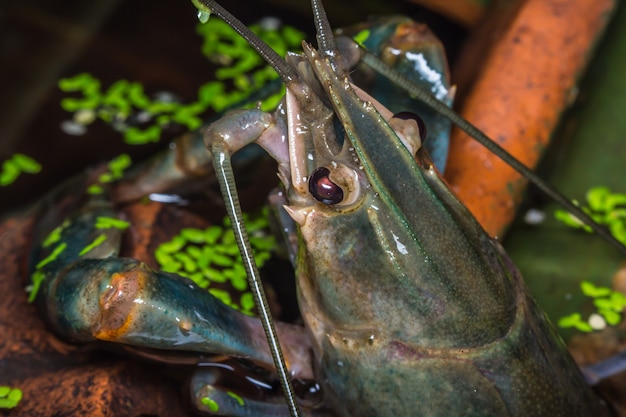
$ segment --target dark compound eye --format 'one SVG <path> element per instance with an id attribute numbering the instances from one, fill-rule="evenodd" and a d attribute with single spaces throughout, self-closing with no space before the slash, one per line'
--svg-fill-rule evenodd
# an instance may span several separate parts
<path id="1" fill-rule="evenodd" d="M 425 123 L 420 117 L 413 113 L 408 111 L 405 111 L 394 114 L 394 118 L 398 118 L 402 120 L 414 120 L 417 124 L 420 134 L 421 141 L 425 140 L 427 132 Z"/>
<path id="2" fill-rule="evenodd" d="M 329 179 L 330 172 L 328 168 L 320 167 L 312 173 L 309 179 L 309 190 L 315 199 L 324 204 L 331 205 L 341 203 L 344 197 L 343 190 Z"/>

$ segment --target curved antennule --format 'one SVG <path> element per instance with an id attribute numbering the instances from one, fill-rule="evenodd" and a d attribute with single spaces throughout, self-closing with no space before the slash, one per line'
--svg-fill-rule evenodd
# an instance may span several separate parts
<path id="1" fill-rule="evenodd" d="M 203 4 L 210 9 L 210 12 L 218 16 L 243 37 L 279 75 L 285 84 L 289 84 L 299 79 L 295 70 L 279 55 L 260 38 L 239 20 L 220 5 L 213 0 L 198 0 Z"/>

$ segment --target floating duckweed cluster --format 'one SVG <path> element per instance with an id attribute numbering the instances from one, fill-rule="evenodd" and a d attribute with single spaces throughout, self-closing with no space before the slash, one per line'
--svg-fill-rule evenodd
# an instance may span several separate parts
<path id="1" fill-rule="evenodd" d="M 611 192 L 610 188 L 603 186 L 590 188 L 586 195 L 588 206 L 581 208 L 599 224 L 607 225 L 612 235 L 622 243 L 626 244 L 626 194 L 616 193 Z M 592 231 L 590 227 L 584 224 L 576 217 L 565 210 L 557 209 L 554 214 L 556 219 L 573 228 L 581 228 L 588 232 Z"/>
<path id="2" fill-rule="evenodd" d="M 0 386 L 0 409 L 11 409 L 16 407 L 20 402 L 22 398 L 22 391 L 17 388 L 12 388 L 8 386 Z"/>
<path id="3" fill-rule="evenodd" d="M 48 256 L 40 261 L 36 266 L 35 270 L 31 276 L 31 284 L 27 290 L 30 291 L 28 302 L 32 303 L 35 299 L 41 285 L 47 276 L 43 271 L 44 267 L 53 262 L 66 250 L 68 246 L 66 242 L 60 242 L 63 231 L 70 225 L 70 220 L 66 220 L 49 233 L 42 243 L 44 249 L 49 248 L 59 242 Z M 113 228 L 121 230 L 125 230 L 131 225 L 127 222 L 116 218 L 101 216 L 96 219 L 96 229 L 108 229 Z M 91 243 L 87 245 L 79 252 L 78 256 L 83 256 L 106 241 L 106 234 L 99 234 Z"/>
<path id="4" fill-rule="evenodd" d="M 177 102 L 169 95 L 161 95 L 152 100 L 147 96 L 141 83 L 124 80 L 119 80 L 112 84 L 106 91 L 102 91 L 100 81 L 88 73 L 82 73 L 73 77 L 61 79 L 58 84 L 60 89 L 65 92 L 78 92 L 83 96 L 79 98 L 66 98 L 61 101 L 62 108 L 69 112 L 74 113 L 73 119 L 74 125 L 89 125 L 98 118 L 112 125 L 117 129 L 123 132 L 125 140 L 128 144 L 136 145 L 159 141 L 161 136 L 161 127 L 173 121 L 186 126 L 190 129 L 197 129 L 201 124 L 201 120 L 195 116 L 205 109 L 192 104 L 186 105 Z M 156 124 L 150 126 L 144 129 L 129 125 L 126 120 L 133 114 L 137 115 L 137 122 L 146 119 L 155 119 Z M 83 130 L 76 130 L 77 134 Z"/>
<path id="5" fill-rule="evenodd" d="M 221 66 L 215 72 L 216 81 L 212 81 L 203 85 L 200 90 L 203 95 L 211 98 L 211 107 L 217 111 L 221 111 L 234 104 L 243 100 L 253 92 L 259 90 L 269 82 L 277 78 L 277 73 L 255 52 L 253 48 L 226 23 L 218 19 L 214 19 L 197 26 L 197 33 L 204 38 L 202 49 L 203 54 L 214 63 Z M 289 50 L 300 49 L 301 42 L 304 38 L 304 33 L 288 25 L 280 25 L 278 20 L 268 18 L 262 23 L 251 25 L 249 28 L 281 56 L 285 56 Z M 284 86 L 281 91 L 270 96 L 262 102 L 261 109 L 266 111 L 275 108 L 284 94 Z M 236 87 L 233 91 L 226 93 L 224 81 L 230 81 Z"/>
<path id="6" fill-rule="evenodd" d="M 0 172 L 0 186 L 7 186 L 11 184 L 23 173 L 35 174 L 41 171 L 41 165 L 31 157 L 20 153 L 16 153 L 10 158 L 2 163 L 2 169 Z"/>
<path id="7" fill-rule="evenodd" d="M 41 285 L 47 276 L 42 269 L 47 265 L 55 261 L 67 248 L 67 243 L 63 242 L 54 248 L 52 252 L 45 258 L 40 261 L 36 266 L 35 270 L 31 276 L 31 280 L 32 284 L 26 290 L 30 292 L 28 302 L 32 303 L 35 299 Z M 44 242 L 52 242 L 47 246 L 42 247 L 47 247 L 57 242 L 52 239 L 51 241 L 50 236 Z M 59 238 L 60 236 L 60 230 L 59 232 Z"/>
<path id="8" fill-rule="evenodd" d="M 575 328 L 580 331 L 589 332 L 602 329 L 607 325 L 618 325 L 621 321 L 621 315 L 626 305 L 626 297 L 621 293 L 606 287 L 598 287 L 587 281 L 583 281 L 580 286 L 584 295 L 593 298 L 593 302 L 597 310 L 585 321 L 580 313 L 575 313 L 561 318 L 558 323 L 559 327 L 568 328 Z M 612 235 L 621 242 L 626 244 L 626 194 L 616 193 L 611 192 L 610 188 L 603 186 L 598 186 L 588 190 L 586 197 L 588 206 L 581 207 L 583 211 L 589 215 L 596 223 L 607 225 Z M 580 221 L 577 217 L 562 209 L 557 209 L 554 214 L 556 219 L 570 227 L 582 229 L 588 232 L 592 232 L 591 228 Z"/>
<path id="9" fill-rule="evenodd" d="M 218 112 L 243 101 L 278 76 L 235 31 L 220 19 L 212 19 L 197 26 L 197 31 L 204 39 L 202 51 L 211 61 L 222 66 L 215 73 L 216 80 L 206 83 L 199 88 L 197 101 L 187 104 L 178 102 L 168 93 L 152 98 L 147 95 L 141 83 L 122 80 L 113 83 L 106 91 L 102 90 L 101 82 L 90 74 L 83 73 L 59 81 L 59 88 L 66 93 L 79 93 L 82 97 L 70 97 L 62 99 L 61 106 L 66 110 L 73 113 L 73 119 L 65 131 L 82 134 L 85 127 L 97 119 L 101 119 L 123 133 L 126 142 L 133 145 L 160 141 L 162 129 L 174 123 L 192 130 L 199 128 L 203 121 L 202 115 L 209 109 Z M 280 54 L 284 55 L 290 49 L 299 47 L 304 34 L 289 25 L 251 25 L 252 30 Z M 284 95 L 284 89 L 263 100 L 263 110 L 273 109 Z M 139 128 L 139 123 L 147 127 Z"/>
<path id="10" fill-rule="evenodd" d="M 227 216 L 222 225 L 213 225 L 203 230 L 191 228 L 184 228 L 171 240 L 160 245 L 155 252 L 155 258 L 160 265 L 162 270 L 180 275 L 192 279 L 200 288 L 207 288 L 210 293 L 228 305 L 248 315 L 253 315 L 254 302 L 252 294 L 248 290 L 247 275 Z M 271 252 L 276 246 L 275 238 L 268 233 L 267 208 L 255 216 L 244 215 L 244 219 L 257 264 L 260 269 L 271 256 Z M 214 285 L 227 283 L 240 295 L 238 300 L 233 299 L 232 293 Z"/>
<path id="11" fill-rule="evenodd" d="M 62 108 L 73 114 L 72 121 L 62 122 L 63 129 L 70 134 L 80 135 L 86 131 L 86 127 L 99 118 L 124 134 L 127 144 L 137 145 L 160 141 L 163 128 L 173 124 L 179 124 L 190 130 L 199 128 L 208 109 L 219 112 L 245 101 L 251 94 L 260 90 L 278 76 L 238 34 L 220 19 L 208 19 L 210 12 L 200 2 L 194 2 L 199 9 L 202 23 L 197 26 L 197 31 L 204 39 L 202 51 L 213 62 L 222 66 L 215 73 L 216 80 L 205 83 L 199 88 L 197 101 L 186 104 L 178 102 L 172 94 L 164 93 L 149 97 L 141 83 L 122 79 L 115 82 L 104 91 L 99 80 L 89 73 L 83 73 L 59 80 L 58 87 L 65 93 L 78 93 L 80 97 L 68 97 L 61 100 Z M 251 25 L 251 29 L 283 57 L 290 50 L 299 49 L 304 33 L 288 25 L 280 25 L 276 19 L 267 19 L 264 24 Z M 23 173 L 39 173 L 42 166 L 29 156 L 17 153 L 3 163 L 0 173 L 0 187 L 10 185 Z M 267 111 L 275 108 L 284 94 L 284 86 L 279 91 L 267 93 L 260 108 Z M 101 187 L 94 185 L 89 192 L 96 193 L 102 192 Z M 251 101 L 249 107 L 257 105 Z"/>
<path id="12" fill-rule="evenodd" d="M 97 229 L 109 229 L 114 228 L 123 231 L 127 229 L 131 224 L 127 222 L 116 218 L 101 216 L 97 217 L 95 227 Z M 102 233 L 95 238 L 91 243 L 87 245 L 79 252 L 79 256 L 83 256 L 106 241 L 107 237 L 106 234 Z"/>
<path id="13" fill-rule="evenodd" d="M 93 184 L 87 188 L 87 192 L 90 194 L 99 194 L 103 192 L 102 184 L 109 183 L 121 179 L 125 170 L 131 165 L 132 161 L 129 155 L 123 154 L 116 157 L 109 162 L 107 166 L 109 171 L 100 175 L 97 184 Z"/>
<path id="14" fill-rule="evenodd" d="M 590 332 L 594 330 L 602 330 L 607 324 L 613 326 L 621 323 L 621 314 L 626 306 L 626 296 L 620 292 L 611 289 L 606 287 L 599 287 L 588 281 L 582 281 L 581 288 L 583 294 L 593 299 L 594 305 L 598 311 L 590 315 L 587 321 L 584 321 L 580 313 L 574 313 L 568 316 L 563 317 L 558 321 L 558 326 L 564 328 L 575 328 L 580 331 L 585 332 Z"/>
<path id="15" fill-rule="evenodd" d="M 200 399 L 200 403 L 206 407 L 207 407 L 210 412 L 215 413 L 219 411 L 220 407 L 219 403 L 214 399 L 209 397 L 210 396 L 205 396 Z M 235 400 L 242 407 L 246 404 L 243 398 L 237 394 L 229 390 L 226 394 Z"/>

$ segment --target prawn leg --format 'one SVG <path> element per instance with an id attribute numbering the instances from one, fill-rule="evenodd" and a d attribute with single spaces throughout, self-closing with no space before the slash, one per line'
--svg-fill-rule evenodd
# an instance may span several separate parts
<path id="1" fill-rule="evenodd" d="M 122 230 L 114 227 L 97 228 L 102 218 L 115 219 L 115 211 L 101 196 L 91 197 L 83 208 L 66 220 L 55 245 L 40 251 L 40 257 L 34 261 L 40 265 L 59 247 L 65 248 L 55 258 L 36 270 L 44 276 L 37 298 L 51 327 L 64 339 L 76 342 L 87 342 L 97 340 L 120 343 L 141 347 L 234 356 L 248 359 L 271 370 L 272 362 L 259 320 L 232 309 L 188 279 L 174 274 L 153 270 L 144 263 L 133 259 L 118 257 Z M 306 379 L 312 378 L 310 355 L 307 350 L 309 342 L 300 327 L 278 322 L 277 328 L 285 346 L 285 354 L 294 375 Z M 102 243 L 86 251 L 99 236 L 106 236 Z"/>

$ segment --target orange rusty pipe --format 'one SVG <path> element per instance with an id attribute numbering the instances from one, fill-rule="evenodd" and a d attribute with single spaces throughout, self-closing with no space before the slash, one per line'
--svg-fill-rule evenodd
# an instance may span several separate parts
<path id="1" fill-rule="evenodd" d="M 478 23 L 484 11 L 487 0 L 409 0 L 412 2 L 424 6 L 444 15 L 466 27 L 472 27 Z"/>
<path id="2" fill-rule="evenodd" d="M 461 112 L 463 116 L 528 166 L 535 167 L 563 111 L 570 101 L 579 76 L 586 64 L 595 41 L 604 28 L 616 4 L 616 0 L 526 0 L 517 5 L 509 24 L 498 36 L 490 51 L 483 60 L 484 64 L 476 79 L 472 89 L 465 98 Z M 453 189 L 491 236 L 501 236 L 512 221 L 527 182 L 516 172 L 462 132 L 455 129 L 452 136 L 449 160 L 445 176 Z"/>

